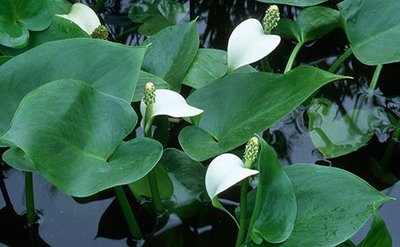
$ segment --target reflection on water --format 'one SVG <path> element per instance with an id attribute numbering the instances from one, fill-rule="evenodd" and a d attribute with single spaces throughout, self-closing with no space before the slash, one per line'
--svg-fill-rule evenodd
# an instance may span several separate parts
<path id="1" fill-rule="evenodd" d="M 138 244 L 127 238 L 128 231 L 118 204 L 115 199 L 112 191 L 107 191 L 91 198 L 75 199 L 59 191 L 53 187 L 37 173 L 34 177 L 36 207 L 42 216 L 38 223 L 39 228 L 29 232 L 24 223 L 24 177 L 22 172 L 9 168 L 1 160 L 0 184 L 1 188 L 0 205 L 0 242 L 10 246 L 131 246 Z M 315 163 L 344 168 L 362 177 L 378 189 L 384 189 L 388 187 L 400 177 L 400 151 L 398 142 L 390 141 L 391 133 L 389 129 L 378 129 L 368 144 L 350 155 L 327 160 L 315 148 L 308 133 L 307 107 L 303 105 L 265 132 L 263 136 L 277 151 L 280 161 L 284 166 L 296 163 Z M 182 219 L 173 214 L 169 217 L 155 217 L 148 202 L 137 203 L 134 199 L 130 198 L 143 231 L 149 236 L 144 246 L 233 246 L 237 229 L 231 220 L 222 212 L 213 208 L 208 203 L 194 207 L 195 215 Z M 354 80 L 344 80 L 331 83 L 327 85 L 317 93 L 316 97 L 324 97 L 338 105 L 338 116 L 344 115 L 347 111 L 358 108 L 365 109 L 380 106 L 395 116 L 400 117 L 400 99 L 382 96 L 391 96 L 400 95 L 400 88 L 395 78 L 399 78 L 399 64 L 385 65 L 378 83 L 379 89 L 372 95 L 367 93 L 368 85 L 374 71 L 374 67 L 365 66 L 352 56 L 343 64 L 338 73 L 352 76 Z M 198 17 L 198 27 L 201 47 L 226 49 L 228 35 L 238 23 L 249 17 L 261 19 L 268 5 L 251 0 L 212 0 L 190 1 L 180 1 L 190 8 L 190 14 L 183 21 L 187 21 Z M 139 45 L 144 38 L 135 32 L 138 24 L 132 23 L 127 16 L 131 4 L 130 0 L 106 0 L 100 12 L 101 18 L 110 30 L 112 40 L 129 45 Z M 296 65 L 310 65 L 326 69 L 348 48 L 343 30 L 335 30 L 327 36 L 305 45 L 299 52 Z M 389 202 L 382 207 L 380 212 L 386 221 L 394 241 L 394 245 L 400 245 L 400 233 L 398 228 L 399 200 Z M 269 57 L 270 63 L 275 72 L 282 72 L 295 42 L 283 39 L 282 43 Z M 390 142 L 394 143 L 393 155 L 384 169 L 379 165 Z M 284 7 L 281 8 L 283 17 L 295 18 L 298 8 Z M 238 191 L 234 189 L 231 193 L 223 195 L 230 200 L 237 201 Z M 400 199 L 399 182 L 389 194 Z M 83 0 L 81 1 L 94 7 L 96 0 Z M 367 227 L 354 238 L 358 243 Z M 235 203 L 227 208 L 233 212 Z M 330 1 L 329 5 L 334 6 L 334 1 Z"/>

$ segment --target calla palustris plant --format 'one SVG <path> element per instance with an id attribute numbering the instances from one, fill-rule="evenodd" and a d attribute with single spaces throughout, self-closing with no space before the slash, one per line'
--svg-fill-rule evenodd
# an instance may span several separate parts
<path id="1" fill-rule="evenodd" d="M 278 46 L 281 37 L 269 34 L 279 21 L 279 11 L 276 6 L 271 6 L 266 13 L 263 25 L 257 19 L 249 19 L 236 26 L 229 39 L 227 52 L 208 49 L 198 50 L 199 40 L 195 21 L 163 28 L 144 41 L 149 47 L 129 47 L 91 39 L 81 39 L 46 42 L 48 37 L 67 27 L 73 27 L 73 32 L 57 38 L 88 37 L 101 24 L 97 16 L 89 7 L 82 4 L 69 5 L 57 16 L 49 12 L 45 1 L 26 1 L 26 8 L 34 6 L 30 14 L 16 20 L 17 26 L 11 26 L 0 32 L 0 43 L 10 47 L 23 47 L 28 41 L 29 31 L 39 31 L 31 37 L 38 37 L 18 52 L 23 54 L 0 65 L 0 146 L 11 148 L 3 154 L 3 159 L 13 167 L 26 171 L 37 171 L 62 191 L 75 196 L 88 196 L 105 189 L 129 183 L 131 189 L 139 179 L 147 178 L 151 192 L 139 195 L 152 196 L 156 211 L 164 211 L 157 192 L 157 178 L 153 172 L 163 152 L 162 145 L 152 138 L 152 123 L 155 116 L 186 117 L 201 116 L 194 119 L 195 126 L 186 126 L 179 134 L 179 142 L 186 153 L 176 150 L 167 152 L 161 165 L 163 175 L 169 190 L 163 197 L 177 196 L 175 185 L 180 184 L 179 178 L 186 180 L 190 173 L 180 168 L 191 162 L 193 168 L 201 168 L 202 164 L 193 160 L 213 159 L 208 168 L 205 178 L 205 188 L 214 206 L 226 211 L 218 200 L 219 195 L 239 182 L 241 186 L 237 246 L 335 246 L 350 238 L 388 197 L 378 192 L 357 176 L 340 169 L 309 164 L 299 164 L 282 168 L 274 152 L 262 138 L 252 138 L 245 147 L 244 161 L 229 152 L 248 141 L 256 133 L 263 132 L 289 114 L 321 87 L 331 81 L 348 78 L 308 66 L 291 69 L 300 44 L 289 61 L 284 74 L 257 72 L 250 64 L 264 58 Z M 365 0 L 357 7 L 359 16 L 353 20 L 353 0 L 345 0 L 338 6 L 349 41 L 357 57 L 366 64 L 377 64 L 399 61 L 395 46 L 387 45 L 390 52 L 371 53 L 369 47 L 374 47 L 386 41 L 385 36 L 398 32 L 398 27 L 377 29 L 377 25 L 368 25 L 365 32 L 359 26 L 365 26 L 365 13 L 374 8 L 375 1 Z M 302 10 L 296 23 L 285 20 L 280 30 L 302 43 L 316 39 L 339 26 L 339 11 L 319 6 Z M 138 117 L 129 103 L 139 101 L 144 93 L 144 98 L 140 104 L 141 124 L 146 136 L 132 138 Z M 387 232 L 374 227 L 365 244 L 381 239 L 390 244 Z M 275 2 L 306 6 L 320 3 L 324 1 L 280 0 Z M 187 100 L 178 93 L 182 83 L 199 90 L 190 93 Z M 9 0 L 0 7 L 0 18 L 5 15 L 12 4 Z M 5 32 L 21 29 L 22 35 L 9 38 Z M 145 90 L 135 90 L 156 78 L 157 91 L 152 84 L 147 84 Z M 136 224 L 136 230 L 130 229 L 133 236 L 139 240 L 142 236 Z M 310 116 L 311 133 L 320 127 Z M 204 186 L 187 185 L 200 194 Z M 196 184 L 203 180 L 204 166 L 199 172 Z M 93 36 L 105 38 L 102 28 Z M 13 16 L 24 11 L 22 7 L 11 12 Z M 391 23 L 387 14 L 379 23 Z M 358 30 L 367 34 L 375 31 L 376 35 L 357 35 Z M 255 181 L 249 193 L 249 181 L 255 176 Z M 132 223 L 125 207 L 124 211 L 128 224 Z M 375 225 L 382 225 L 380 218 L 376 218 Z M 44 13 L 36 12 L 41 5 Z M 183 161 L 170 163 L 174 158 Z M 123 192 L 119 186 L 116 194 Z"/>

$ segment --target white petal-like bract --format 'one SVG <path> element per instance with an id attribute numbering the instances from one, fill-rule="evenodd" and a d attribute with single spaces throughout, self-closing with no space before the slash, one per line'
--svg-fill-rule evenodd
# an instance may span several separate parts
<path id="1" fill-rule="evenodd" d="M 83 30 L 90 35 L 94 32 L 93 31 L 101 25 L 100 21 L 96 13 L 89 7 L 84 4 L 80 3 L 75 3 L 71 8 L 70 13 L 66 15 L 56 15 L 69 20 L 75 23 L 76 24 Z"/>
<path id="2" fill-rule="evenodd" d="M 228 71 L 232 71 L 238 68 L 255 62 L 263 58 L 273 51 L 279 44 L 281 40 L 280 36 L 276 35 L 265 34 L 262 26 L 260 22 L 256 19 L 251 18 L 244 21 L 237 26 L 233 31 L 229 39 L 228 44 L 227 54 L 228 58 Z"/>
<path id="3" fill-rule="evenodd" d="M 212 199 L 220 193 L 226 190 L 234 185 L 239 182 L 248 177 L 258 174 L 258 171 L 246 168 L 244 168 L 244 164 L 240 158 L 233 154 L 226 153 L 218 156 L 211 162 L 207 170 L 205 178 L 206 188 L 208 195 Z"/>
<path id="4" fill-rule="evenodd" d="M 153 106 L 153 112 L 151 118 L 161 115 L 166 115 L 175 118 L 187 117 L 191 117 L 199 115 L 204 111 L 192 106 L 188 105 L 184 97 L 183 98 L 180 94 L 168 89 L 159 89 L 155 91 L 156 98 L 155 96 L 155 102 Z M 140 108 L 142 116 L 144 116 L 146 111 L 146 106 L 142 99 L 141 103 Z M 142 119 L 141 125 L 144 129 L 144 119 Z"/>

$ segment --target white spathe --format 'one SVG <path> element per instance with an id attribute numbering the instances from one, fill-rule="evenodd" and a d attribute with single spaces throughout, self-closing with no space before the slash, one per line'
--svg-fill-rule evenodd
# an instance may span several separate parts
<path id="1" fill-rule="evenodd" d="M 277 35 L 265 34 L 262 26 L 260 22 L 256 19 L 251 18 L 244 21 L 237 26 L 233 31 L 229 39 L 228 44 L 227 52 L 228 60 L 228 71 L 232 71 L 238 68 L 255 62 L 263 58 L 273 51 L 279 44 L 281 40 L 280 36 Z"/>
<path id="2" fill-rule="evenodd" d="M 201 109 L 188 105 L 184 97 L 183 98 L 180 94 L 168 89 L 156 89 L 155 92 L 155 102 L 153 105 L 153 112 L 150 119 L 160 115 L 166 115 L 175 118 L 187 117 L 191 117 L 199 115 L 204 112 Z M 142 98 L 140 106 L 141 116 L 145 116 L 146 106 Z M 141 122 L 141 126 L 144 130 L 144 117 L 143 117 Z"/>
<path id="3" fill-rule="evenodd" d="M 100 21 L 96 13 L 89 7 L 81 3 L 76 3 L 72 5 L 72 6 L 69 14 L 65 15 L 56 15 L 58 16 L 69 20 L 75 23 L 76 24 L 83 30 L 90 35 L 94 32 L 93 31 L 101 25 Z"/>
<path id="4" fill-rule="evenodd" d="M 211 200 L 220 193 L 224 191 L 246 178 L 258 174 L 258 171 L 246 168 L 244 168 L 244 164 L 240 158 L 233 154 L 227 153 L 218 156 L 211 162 L 207 170 L 205 178 L 206 190 Z"/>

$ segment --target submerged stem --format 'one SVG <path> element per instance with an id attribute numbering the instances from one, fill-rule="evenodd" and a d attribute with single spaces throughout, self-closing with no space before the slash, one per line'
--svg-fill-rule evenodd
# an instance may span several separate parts
<path id="1" fill-rule="evenodd" d="M 239 231 L 237 237 L 236 243 L 235 247 L 240 247 L 243 242 L 245 238 L 246 231 L 247 213 L 247 193 L 249 185 L 249 178 L 246 178 L 242 183 L 241 187 L 240 196 L 240 207 L 239 226 Z"/>
<path id="2" fill-rule="evenodd" d="M 369 87 L 368 92 L 373 92 L 376 88 L 377 82 L 379 78 L 383 65 L 382 64 L 378 64 L 380 65 L 377 65 L 372 79 L 371 82 L 371 83 Z"/>
<path id="3" fill-rule="evenodd" d="M 25 172 L 25 190 L 26 198 L 27 216 L 27 220 L 28 226 L 30 226 L 35 223 L 36 218 L 35 209 L 34 200 L 33 183 L 32 172 Z"/>
<path id="4" fill-rule="evenodd" d="M 352 53 L 352 49 L 350 48 L 340 56 L 328 70 L 328 72 L 332 73 L 336 73 L 340 66 Z"/>
<path id="5" fill-rule="evenodd" d="M 122 186 L 118 186 L 114 187 L 116 194 L 120 204 L 127 223 L 130 231 L 132 235 L 135 239 L 142 239 L 142 234 L 139 227 L 128 201 L 124 192 Z"/>
<path id="6" fill-rule="evenodd" d="M 303 46 L 304 42 L 301 42 L 297 43 L 292 52 L 290 56 L 285 69 L 284 72 L 285 73 L 291 70 L 296 57 L 301 47 Z"/>

